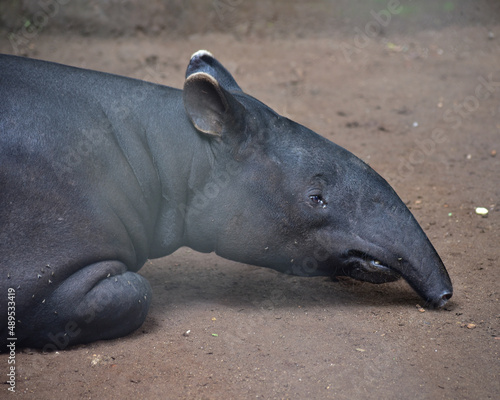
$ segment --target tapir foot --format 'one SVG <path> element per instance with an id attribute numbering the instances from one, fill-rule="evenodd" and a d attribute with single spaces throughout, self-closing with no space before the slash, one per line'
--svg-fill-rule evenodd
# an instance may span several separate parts
<path id="1" fill-rule="evenodd" d="M 27 327 L 32 332 L 22 341 L 25 346 L 40 347 L 47 351 L 59 350 L 75 344 L 92 342 L 97 340 L 117 338 L 128 334 L 142 325 L 148 312 L 151 296 L 151 288 L 147 280 L 138 274 L 128 271 L 124 264 L 117 261 L 108 261 L 93 264 L 79 270 L 68 278 L 45 300 L 44 304 L 39 305 L 34 316 Z"/>

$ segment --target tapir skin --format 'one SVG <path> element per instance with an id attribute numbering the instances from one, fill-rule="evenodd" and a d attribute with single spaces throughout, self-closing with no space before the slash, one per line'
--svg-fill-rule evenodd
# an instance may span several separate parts
<path id="1" fill-rule="evenodd" d="M 199 51 L 190 59 L 183 91 L 114 75 L 13 56 L 0 56 L 0 306 L 5 322 L 8 305 L 9 323 L 0 325 L 1 351 L 5 351 L 6 338 L 16 337 L 17 346 L 39 347 L 48 350 L 62 349 L 70 345 L 123 336 L 140 327 L 146 316 L 151 298 L 151 287 L 137 272 L 148 258 L 162 257 L 183 246 L 235 260 L 301 276 L 346 276 L 378 284 L 404 278 L 430 306 L 441 307 L 452 297 L 452 284 L 442 261 L 414 217 L 385 180 L 354 155 L 308 129 L 280 115 L 242 91 L 228 71 L 207 51 Z"/>

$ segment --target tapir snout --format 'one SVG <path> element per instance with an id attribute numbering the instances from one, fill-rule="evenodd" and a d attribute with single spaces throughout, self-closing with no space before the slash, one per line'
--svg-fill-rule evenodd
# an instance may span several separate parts
<path id="1" fill-rule="evenodd" d="M 397 241 L 401 239 L 401 235 L 396 236 L 396 240 L 388 240 L 386 231 L 384 237 L 385 241 L 383 246 L 354 237 L 352 242 L 348 244 L 346 248 L 350 248 L 345 254 L 343 261 L 344 267 L 340 269 L 338 275 L 346 275 L 358 280 L 379 284 L 393 281 L 404 278 L 410 285 L 425 301 L 425 305 L 438 308 L 444 306 L 452 296 L 453 292 L 451 280 L 441 259 L 421 229 L 413 228 L 415 237 L 413 242 L 406 247 Z M 413 217 L 409 215 L 408 220 L 413 222 Z"/>
<path id="2" fill-rule="evenodd" d="M 334 232 L 330 241 L 331 245 L 339 249 L 338 256 L 343 267 L 336 270 L 336 275 L 346 275 L 356 279 L 376 283 L 384 283 L 404 278 L 429 306 L 442 307 L 452 296 L 453 292 L 451 280 L 441 258 L 412 214 L 386 181 L 366 165 L 362 165 L 359 160 L 352 159 L 348 180 L 358 182 L 367 181 L 372 183 L 360 190 L 352 185 L 344 185 L 351 188 L 344 191 L 345 196 L 338 207 L 344 210 L 358 210 L 342 220 L 342 227 Z M 355 156 L 345 155 L 347 160 Z"/>

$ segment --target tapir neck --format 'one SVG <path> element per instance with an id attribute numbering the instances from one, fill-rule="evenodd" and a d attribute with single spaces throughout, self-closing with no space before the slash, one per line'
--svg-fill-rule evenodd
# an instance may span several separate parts
<path id="1" fill-rule="evenodd" d="M 189 244 L 186 238 L 186 229 L 187 211 L 191 201 L 198 187 L 203 187 L 211 168 L 209 141 L 203 139 L 190 122 L 185 113 L 182 98 L 182 91 L 162 86 L 154 86 L 154 97 L 148 99 L 137 109 L 144 124 L 144 136 L 155 165 L 161 189 L 160 193 L 161 197 L 151 244 L 149 258 L 161 257 L 171 253 L 180 247 Z"/>

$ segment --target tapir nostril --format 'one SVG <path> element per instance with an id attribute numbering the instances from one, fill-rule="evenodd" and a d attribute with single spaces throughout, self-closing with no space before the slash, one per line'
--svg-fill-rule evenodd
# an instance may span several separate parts
<path id="1" fill-rule="evenodd" d="M 442 293 L 440 297 L 436 298 L 436 301 L 432 304 L 435 308 L 439 308 L 444 306 L 452 296 L 452 292 L 448 291 Z"/>
<path id="2" fill-rule="evenodd" d="M 434 308 L 440 308 L 444 306 L 445 306 L 452 296 L 452 291 L 446 291 L 434 298 L 434 300 L 429 302 L 428 304 Z"/>
<path id="3" fill-rule="evenodd" d="M 450 298 L 451 300 L 452 294 L 453 293 L 448 292 L 444 293 L 441 297 L 441 299 L 445 302 L 447 302 Z"/>

